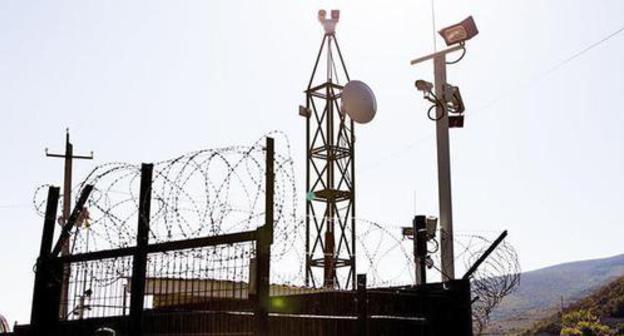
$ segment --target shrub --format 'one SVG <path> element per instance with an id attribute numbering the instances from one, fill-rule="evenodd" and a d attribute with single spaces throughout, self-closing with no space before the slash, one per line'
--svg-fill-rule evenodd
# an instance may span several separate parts
<path id="1" fill-rule="evenodd" d="M 601 324 L 598 318 L 590 310 L 580 310 L 563 315 L 562 320 L 562 327 L 560 335 L 573 336 L 606 336 L 615 335 L 615 332 L 605 325 Z"/>

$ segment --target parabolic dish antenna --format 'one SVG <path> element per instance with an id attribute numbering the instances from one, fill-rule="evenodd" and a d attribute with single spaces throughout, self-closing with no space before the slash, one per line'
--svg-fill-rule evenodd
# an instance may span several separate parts
<path id="1" fill-rule="evenodd" d="M 351 119 L 358 123 L 364 124 L 369 122 L 375 117 L 377 105 L 375 95 L 368 85 L 361 81 L 353 80 L 346 84 L 342 92 L 342 112 L 346 113 Z"/>

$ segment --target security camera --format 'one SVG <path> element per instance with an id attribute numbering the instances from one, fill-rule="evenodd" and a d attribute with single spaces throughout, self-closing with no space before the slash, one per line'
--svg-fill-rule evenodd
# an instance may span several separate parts
<path id="1" fill-rule="evenodd" d="M 318 19 L 321 24 L 323 24 L 326 18 L 326 10 L 319 10 L 318 13 Z"/>
<path id="2" fill-rule="evenodd" d="M 326 34 L 334 34 L 335 32 L 335 27 L 339 20 L 340 16 L 340 11 L 338 10 L 331 10 L 331 18 L 326 18 L 327 12 L 328 11 L 324 10 L 319 10 L 318 13 L 318 18 L 319 22 L 323 25 Z"/>
<path id="3" fill-rule="evenodd" d="M 432 91 L 434 86 L 433 85 L 433 84 L 424 80 L 417 80 L 415 83 L 416 88 L 420 91 L 425 92 L 423 93 L 428 93 Z"/>

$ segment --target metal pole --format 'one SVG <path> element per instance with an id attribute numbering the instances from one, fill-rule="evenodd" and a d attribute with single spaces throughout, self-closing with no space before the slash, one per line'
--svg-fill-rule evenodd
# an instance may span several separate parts
<path id="1" fill-rule="evenodd" d="M 506 229 L 488 248 L 480 257 L 470 268 L 465 274 L 462 279 L 467 279 L 471 277 L 472 275 L 485 260 L 498 246 L 506 237 L 507 237 L 508 233 Z"/>
<path id="2" fill-rule="evenodd" d="M 366 274 L 358 274 L 357 277 L 357 327 L 357 336 L 367 336 L 367 321 L 368 317 L 367 306 L 367 279 Z"/>
<path id="3" fill-rule="evenodd" d="M 413 233 L 414 253 L 415 273 L 416 285 L 421 285 L 426 283 L 426 263 L 425 263 L 427 251 L 427 246 L 426 248 L 427 241 L 426 220 L 426 216 L 419 215 L 421 216 L 415 216 L 413 220 Z"/>
<path id="4" fill-rule="evenodd" d="M 312 155 L 310 147 L 310 114 L 306 118 L 306 206 L 305 229 L 305 253 L 306 251 L 305 259 L 305 286 L 310 287 L 310 280 L 313 276 L 311 273 L 311 263 L 312 255 L 310 249 L 310 218 L 312 205 L 307 193 L 311 192 L 310 178 L 311 170 L 311 155 Z M 306 98 L 306 107 L 310 112 L 312 100 L 311 96 L 308 94 Z"/>
<path id="5" fill-rule="evenodd" d="M 146 276 L 147 249 L 149 238 L 150 216 L 153 164 L 142 164 L 141 173 L 137 237 L 137 245 L 135 253 L 133 257 L 133 264 L 131 284 L 130 315 L 131 324 L 130 335 L 142 335 L 144 299 Z"/>
<path id="6" fill-rule="evenodd" d="M 56 220 L 57 209 L 58 209 L 59 188 L 51 186 L 48 191 L 46 210 L 44 220 L 44 225 L 41 244 L 39 257 L 49 256 L 53 245 L 54 227 Z"/>
<path id="7" fill-rule="evenodd" d="M 328 150 L 327 155 L 327 189 L 334 191 L 334 171 L 335 159 L 332 153 L 334 146 L 334 122 L 333 97 L 330 90 L 330 86 L 332 82 L 332 67 L 333 63 L 332 56 L 332 42 L 333 34 L 328 38 L 327 67 L 327 78 L 326 95 L 327 99 L 326 112 L 326 128 L 327 146 Z M 335 272 L 335 237 L 334 233 L 335 205 L 335 199 L 330 198 L 327 203 L 325 240 L 324 263 L 324 288 L 334 288 Z"/>
<path id="8" fill-rule="evenodd" d="M 445 104 L 436 104 L 436 116 L 438 119 L 436 123 L 437 154 L 438 172 L 439 209 L 440 213 L 441 243 L 441 266 L 443 281 L 455 279 L 454 262 L 453 229 L 451 187 L 451 181 L 449 143 L 449 122 Z M 438 99 L 445 100 L 446 73 L 446 53 L 440 53 L 434 57 L 435 93 Z"/>
<path id="9" fill-rule="evenodd" d="M 59 187 L 50 187 L 48 193 L 44 224 L 39 255 L 36 266 L 35 279 L 32 302 L 31 318 L 30 322 L 33 335 L 42 335 L 46 329 L 46 325 L 48 325 L 58 317 L 58 312 L 54 313 L 53 308 L 50 303 L 50 284 L 53 280 L 50 271 L 51 271 L 50 264 L 51 257 L 50 255 L 54 237 L 54 229 L 58 205 L 59 191 Z"/>
<path id="10" fill-rule="evenodd" d="M 351 197 L 351 223 L 352 227 L 351 231 L 352 251 L 351 261 L 352 287 L 354 290 L 356 287 L 356 274 L 357 270 L 356 263 L 356 245 L 356 204 L 355 167 L 355 143 L 353 142 L 350 149 L 351 160 L 351 188 L 352 192 Z M 350 125 L 351 139 L 355 139 L 354 128 L 354 121 L 350 119 Z"/>
<path id="11" fill-rule="evenodd" d="M 268 315 L 270 302 L 270 260 L 271 246 L 273 239 L 274 209 L 274 138 L 266 138 L 266 162 L 265 181 L 266 185 L 265 196 L 265 225 L 260 228 L 257 240 L 256 279 L 257 300 L 255 314 L 255 318 L 256 326 L 255 335 L 260 336 L 265 336 L 269 335 L 269 319 Z"/>

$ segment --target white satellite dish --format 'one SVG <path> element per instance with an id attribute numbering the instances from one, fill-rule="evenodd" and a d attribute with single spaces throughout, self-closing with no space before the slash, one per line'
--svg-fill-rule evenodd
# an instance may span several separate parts
<path id="1" fill-rule="evenodd" d="M 346 84 L 342 92 L 342 112 L 347 114 L 351 119 L 358 123 L 364 124 L 369 122 L 375 117 L 377 105 L 375 95 L 368 85 L 361 81 L 353 80 Z"/>

